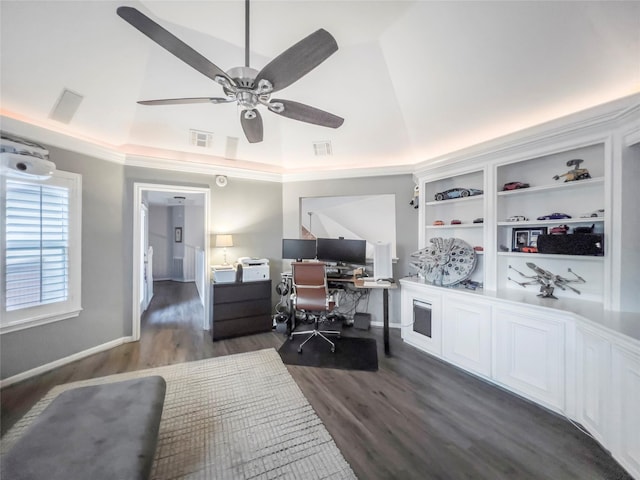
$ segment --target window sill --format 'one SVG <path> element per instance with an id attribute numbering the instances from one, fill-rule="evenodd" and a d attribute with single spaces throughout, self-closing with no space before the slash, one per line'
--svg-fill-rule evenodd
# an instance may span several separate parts
<path id="1" fill-rule="evenodd" d="M 0 335 L 47 324 L 79 316 L 79 315 L 83 308 L 55 314 L 49 314 L 22 320 L 12 322 L 8 322 L 0 326 Z"/>

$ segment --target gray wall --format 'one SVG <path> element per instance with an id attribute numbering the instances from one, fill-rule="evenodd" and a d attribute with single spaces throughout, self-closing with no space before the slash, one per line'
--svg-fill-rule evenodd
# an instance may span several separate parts
<path id="1" fill-rule="evenodd" d="M 415 185 L 411 174 L 380 177 L 363 177 L 359 178 L 294 182 L 284 183 L 282 191 L 283 217 L 283 238 L 299 238 L 300 228 L 299 207 L 301 198 L 309 197 L 353 195 L 396 194 L 396 254 L 399 259 L 398 263 L 394 265 L 394 277 L 398 279 L 411 274 L 408 263 L 410 254 L 418 249 L 418 210 L 409 205 Z M 366 312 L 371 313 L 373 321 L 382 322 L 382 292 L 373 290 Z M 389 320 L 391 325 L 400 323 L 400 289 L 390 291 L 390 315 Z M 283 270 L 289 270 L 289 261 L 283 261 Z M 376 222 L 375 212 L 371 212 L 370 221 Z"/>
<path id="2" fill-rule="evenodd" d="M 58 169 L 82 174 L 82 311 L 78 317 L 1 335 L 0 338 L 0 353 L 1 375 L 3 379 L 108 342 L 123 336 L 126 320 L 130 318 L 131 296 L 126 301 L 127 289 L 122 280 L 129 277 L 130 266 L 122 259 L 131 255 L 125 251 L 130 247 L 131 239 L 123 236 L 124 200 L 124 170 L 123 166 L 52 147 L 47 147 Z"/>
<path id="3" fill-rule="evenodd" d="M 408 255 L 417 249 L 417 211 L 408 205 L 414 186 L 411 175 L 288 183 L 284 184 L 231 178 L 224 189 L 215 185 L 215 177 L 154 169 L 124 166 L 53 147 L 47 147 L 59 169 L 81 174 L 83 183 L 82 202 L 82 312 L 78 317 L 6 334 L 0 336 L 0 374 L 3 379 L 131 335 L 133 232 L 133 186 L 135 182 L 151 183 L 209 188 L 211 192 L 210 219 L 210 233 L 233 233 L 235 246 L 228 249 L 229 261 L 241 256 L 264 257 L 271 259 L 271 276 L 275 286 L 282 270 L 281 251 L 281 238 L 298 236 L 300 197 L 389 193 L 396 195 L 396 228 L 398 264 L 394 268 L 396 278 L 408 275 Z M 375 292 L 368 307 L 375 320 L 381 320 L 380 292 Z M 391 323 L 399 322 L 399 290 L 391 293 Z M 222 263 L 222 251 L 211 243 L 210 263 Z M 273 304 L 279 300 L 273 290 Z"/>
<path id="4" fill-rule="evenodd" d="M 83 187 L 82 198 L 82 311 L 79 317 L 5 334 L 0 337 L 0 374 L 3 379 L 124 337 L 131 335 L 133 233 L 133 183 L 138 182 L 205 187 L 211 188 L 210 225 L 213 234 L 221 229 L 234 234 L 235 247 L 229 249 L 229 258 L 234 260 L 239 256 L 255 256 L 279 260 L 281 254 L 282 222 L 282 186 L 278 183 L 230 179 L 227 187 L 221 188 L 215 185 L 215 177 L 124 166 L 53 147 L 47 147 L 58 169 L 82 174 Z M 214 263 L 222 258 L 220 249 L 212 248 L 210 259 Z M 273 278 L 279 278 L 279 267 L 272 271 Z M 278 300 L 274 292 L 274 304 Z"/>
<path id="5" fill-rule="evenodd" d="M 640 216 L 637 209 L 640 204 L 640 190 L 637 183 L 640 178 L 640 143 L 623 150 L 622 163 L 621 187 L 622 197 L 622 216 L 621 239 L 622 251 L 621 274 L 621 311 L 640 312 L 640 297 L 637 290 L 638 274 L 638 267 L 640 263 L 640 239 L 637 234 L 640 230 Z"/>

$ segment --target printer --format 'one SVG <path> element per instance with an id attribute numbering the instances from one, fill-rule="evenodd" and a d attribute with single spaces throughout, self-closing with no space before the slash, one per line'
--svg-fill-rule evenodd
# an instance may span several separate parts
<path id="1" fill-rule="evenodd" d="M 236 278 L 237 272 L 235 267 L 231 265 L 212 265 L 211 268 L 211 278 L 214 283 L 232 283 L 236 282 Z"/>
<path id="2" fill-rule="evenodd" d="M 242 268 L 242 281 L 247 282 L 269 280 L 270 278 L 269 260 L 264 258 L 261 259 L 249 257 L 240 257 L 237 262 Z"/>

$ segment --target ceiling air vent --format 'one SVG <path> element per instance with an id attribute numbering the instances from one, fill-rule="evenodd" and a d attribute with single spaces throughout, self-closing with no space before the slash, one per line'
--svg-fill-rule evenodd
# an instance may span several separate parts
<path id="1" fill-rule="evenodd" d="M 72 118 L 75 114 L 83 98 L 83 96 L 69 90 L 65 89 L 62 92 L 50 114 L 50 118 L 65 124 L 69 124 Z"/>
<path id="2" fill-rule="evenodd" d="M 211 147 L 213 139 L 213 134 L 210 132 L 202 131 L 191 129 L 190 132 L 190 143 L 195 146 L 207 148 Z"/>
<path id="3" fill-rule="evenodd" d="M 314 142 L 313 144 L 314 156 L 332 156 L 332 147 L 330 141 L 323 141 L 321 142 Z"/>

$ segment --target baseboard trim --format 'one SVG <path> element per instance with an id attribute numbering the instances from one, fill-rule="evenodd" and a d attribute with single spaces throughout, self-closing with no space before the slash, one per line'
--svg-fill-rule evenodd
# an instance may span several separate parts
<path id="1" fill-rule="evenodd" d="M 71 355 L 54 361 L 34 368 L 7 378 L 0 380 L 0 388 L 3 388 L 62 366 L 100 352 L 108 350 L 126 343 L 133 342 L 133 337 L 129 336 L 119 338 L 111 341 Z"/>

